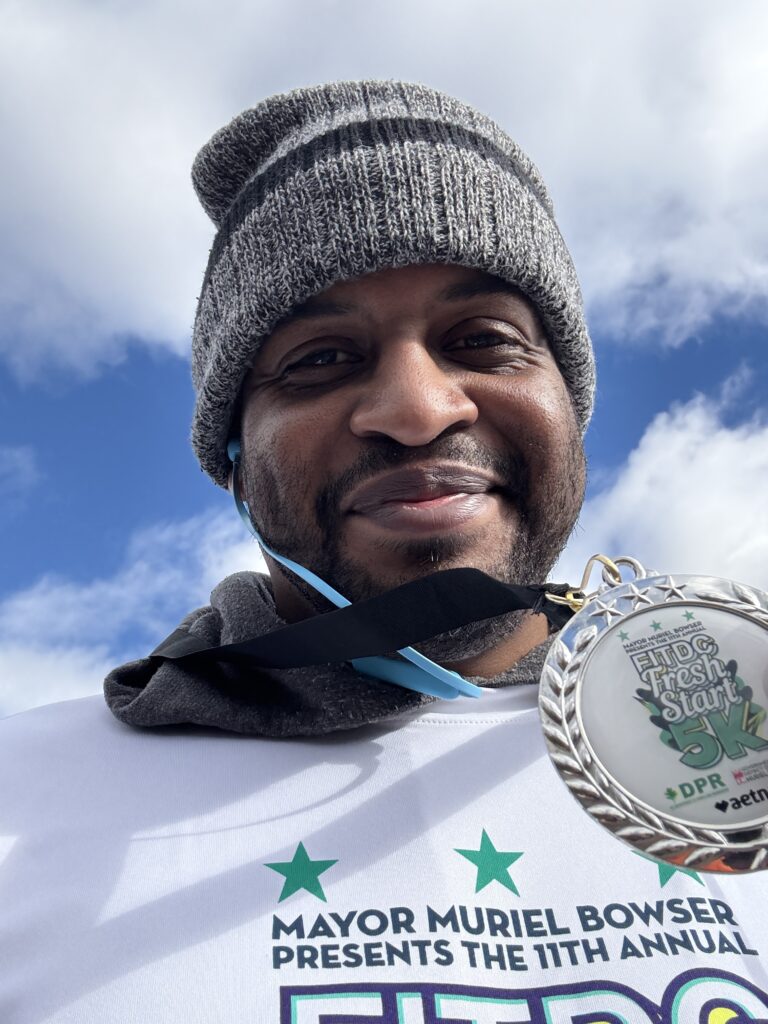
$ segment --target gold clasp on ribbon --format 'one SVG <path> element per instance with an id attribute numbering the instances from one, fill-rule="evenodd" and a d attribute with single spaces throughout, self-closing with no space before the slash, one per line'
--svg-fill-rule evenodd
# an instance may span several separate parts
<path id="1" fill-rule="evenodd" d="M 588 599 L 587 588 L 594 566 L 599 563 L 603 566 L 603 578 L 606 582 L 610 581 L 618 585 L 622 583 L 621 573 L 616 562 L 602 554 L 594 554 L 587 562 L 579 587 L 568 589 L 565 595 L 545 594 L 546 598 L 554 603 L 567 606 L 574 612 L 580 611 Z"/>

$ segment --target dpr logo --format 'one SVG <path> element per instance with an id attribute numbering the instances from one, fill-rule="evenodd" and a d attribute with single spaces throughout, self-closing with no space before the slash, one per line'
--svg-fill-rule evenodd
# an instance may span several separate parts
<path id="1" fill-rule="evenodd" d="M 709 792 L 728 788 L 720 773 L 711 773 L 707 775 L 699 776 L 693 779 L 680 782 L 676 787 L 670 786 L 665 791 L 665 798 L 672 803 L 680 803 Z"/>

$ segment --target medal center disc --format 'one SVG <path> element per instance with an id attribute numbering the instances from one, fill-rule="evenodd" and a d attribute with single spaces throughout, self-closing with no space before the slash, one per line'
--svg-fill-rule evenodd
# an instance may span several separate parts
<path id="1" fill-rule="evenodd" d="M 629 614 L 604 631 L 585 661 L 577 693 L 577 708 L 586 743 L 608 774 L 632 796 L 655 810 L 689 824 L 724 829 L 760 824 L 768 818 L 768 660 L 766 656 L 767 630 L 736 612 L 693 601 L 658 604 Z"/>

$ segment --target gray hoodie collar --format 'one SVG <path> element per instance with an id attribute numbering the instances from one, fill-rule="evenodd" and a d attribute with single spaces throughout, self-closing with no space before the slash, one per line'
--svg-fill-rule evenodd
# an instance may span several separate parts
<path id="1" fill-rule="evenodd" d="M 433 698 L 362 675 L 347 664 L 324 665 L 295 669 L 246 671 L 230 664 L 209 663 L 203 668 L 144 658 L 113 669 L 104 681 L 104 695 L 111 712 L 122 722 L 140 727 L 194 724 L 249 734 L 273 737 L 312 736 L 368 724 L 435 702 Z M 211 645 L 238 643 L 286 624 L 277 614 L 269 578 L 254 572 L 239 572 L 223 580 L 211 593 L 211 604 L 188 615 L 179 626 Z M 537 684 L 551 639 L 546 640 L 508 670 L 493 679 L 471 678 L 482 687 Z"/>

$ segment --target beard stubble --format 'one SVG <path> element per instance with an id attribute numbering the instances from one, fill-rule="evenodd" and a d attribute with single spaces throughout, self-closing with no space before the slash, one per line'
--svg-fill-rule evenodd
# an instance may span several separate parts
<path id="1" fill-rule="evenodd" d="M 254 522 L 267 543 L 275 550 L 309 568 L 354 603 L 365 600 L 398 585 L 449 566 L 471 565 L 506 583 L 529 585 L 544 582 L 573 530 L 584 496 L 585 462 L 581 438 L 575 424 L 558 452 L 559 471 L 532 484 L 529 463 L 520 453 L 494 453 L 464 434 L 445 435 L 418 450 L 388 439 L 374 439 L 353 465 L 323 486 L 312 505 L 307 500 L 302 467 L 279 464 L 273 453 L 247 452 L 242 487 Z M 503 497 L 516 505 L 517 529 L 510 527 L 510 542 L 479 566 L 460 556 L 466 545 L 461 535 L 438 535 L 421 539 L 394 539 L 387 542 L 387 550 L 410 568 L 397 579 L 383 583 L 369 568 L 343 555 L 342 538 L 346 514 L 341 511 L 342 501 L 352 488 L 381 472 L 427 461 L 457 462 L 489 471 L 504 482 Z M 477 656 L 495 646 L 517 628 L 528 613 L 517 611 L 467 624 L 415 645 L 418 651 L 438 662 L 451 662 Z M 278 570 L 318 614 L 333 609 L 329 601 L 293 573 L 276 563 Z M 307 508 L 306 523 L 289 511 Z"/>

